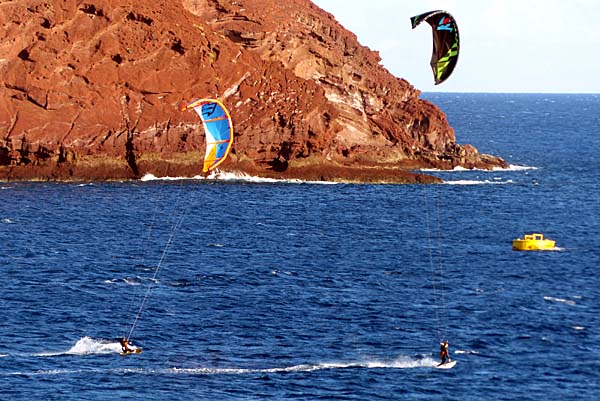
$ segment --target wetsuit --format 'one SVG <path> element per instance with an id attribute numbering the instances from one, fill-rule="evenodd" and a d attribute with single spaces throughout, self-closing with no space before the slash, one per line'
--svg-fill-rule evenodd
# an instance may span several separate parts
<path id="1" fill-rule="evenodd" d="M 132 350 L 129 347 L 128 341 L 126 339 L 122 338 L 120 341 L 120 343 L 122 347 L 122 351 L 125 352 L 129 352 Z"/>
<path id="2" fill-rule="evenodd" d="M 448 350 L 448 345 L 444 343 L 442 343 L 441 346 L 440 355 L 441 363 L 444 364 L 450 361 Z"/>

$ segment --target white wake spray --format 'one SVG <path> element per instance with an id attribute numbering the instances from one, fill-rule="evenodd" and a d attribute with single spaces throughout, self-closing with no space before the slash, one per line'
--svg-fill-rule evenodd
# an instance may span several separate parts
<path id="1" fill-rule="evenodd" d="M 371 360 L 344 362 L 325 362 L 310 364 L 302 364 L 290 366 L 258 369 L 246 368 L 172 368 L 167 371 L 176 374 L 201 375 L 222 374 L 267 374 L 293 372 L 310 372 L 324 370 L 353 369 L 406 369 L 429 368 L 437 366 L 438 362 L 429 357 L 423 358 L 416 358 L 405 356 L 401 356 L 392 360 Z"/>
<path id="2" fill-rule="evenodd" d="M 121 345 L 117 340 L 99 339 L 94 339 L 87 336 L 80 339 L 69 349 L 65 351 L 51 352 L 44 352 L 33 355 L 43 357 L 66 355 L 83 355 L 102 354 L 121 353 Z"/>
<path id="3" fill-rule="evenodd" d="M 177 367 L 165 368 L 116 368 L 82 369 L 78 368 L 64 369 L 47 369 L 28 372 L 15 372 L 12 374 L 53 375 L 61 375 L 78 374 L 86 372 L 129 374 L 152 375 L 158 374 L 165 375 L 235 375 L 287 373 L 292 372 L 306 373 L 329 370 L 356 369 L 429 369 L 437 366 L 438 362 L 430 357 L 420 357 L 400 356 L 394 359 L 388 360 L 369 359 L 357 361 L 323 362 L 301 364 L 289 366 L 257 368 L 222 368 L 206 367 L 184 368 Z M 89 337 L 83 337 L 72 347 L 68 350 L 63 352 L 37 354 L 37 356 L 82 355 L 120 353 L 121 349 L 118 341 L 114 341 L 99 339 L 93 339 Z"/>

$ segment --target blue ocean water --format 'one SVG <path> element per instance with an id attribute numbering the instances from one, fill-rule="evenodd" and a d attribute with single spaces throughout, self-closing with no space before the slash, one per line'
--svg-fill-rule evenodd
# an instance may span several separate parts
<path id="1" fill-rule="evenodd" d="M 265 182 L 248 179 L 212 181 L 159 181 L 112 183 L 0 183 L 0 400 L 125 400 L 129 399 L 260 400 L 435 400 L 593 400 L 600 389 L 600 238 L 600 135 L 600 95 L 425 94 L 446 112 L 460 143 L 471 143 L 484 153 L 500 155 L 511 163 L 510 170 L 434 172 L 447 182 L 441 185 L 359 185 Z M 512 252 L 511 239 L 536 230 L 557 241 L 557 250 L 547 252 Z M 449 340 L 451 356 L 459 362 L 453 370 L 435 370 L 441 338 Z M 136 356 L 120 356 L 116 338 L 131 333 L 132 342 L 145 350 Z"/>

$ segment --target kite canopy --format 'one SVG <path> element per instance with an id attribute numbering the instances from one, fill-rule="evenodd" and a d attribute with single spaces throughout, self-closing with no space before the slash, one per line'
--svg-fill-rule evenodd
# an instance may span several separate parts
<path id="1" fill-rule="evenodd" d="M 453 17 L 449 13 L 439 10 L 427 12 L 411 18 L 412 28 L 417 27 L 421 22 L 426 21 L 432 27 L 433 33 L 433 51 L 430 64 L 434 74 L 435 84 L 437 85 L 445 81 L 452 73 L 458 60 L 459 50 L 459 35 L 457 25 Z"/>
<path id="2" fill-rule="evenodd" d="M 229 154 L 233 141 L 233 127 L 231 117 L 227 109 L 219 100 L 213 99 L 201 99 L 192 102 L 181 109 L 184 111 L 193 108 L 200 117 L 204 125 L 206 137 L 206 150 L 203 168 L 203 172 L 207 172 L 214 169 L 224 161 Z"/>

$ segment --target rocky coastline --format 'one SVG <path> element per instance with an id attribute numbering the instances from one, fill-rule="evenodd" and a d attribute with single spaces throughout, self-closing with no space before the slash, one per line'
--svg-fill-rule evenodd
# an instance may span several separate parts
<path id="1" fill-rule="evenodd" d="M 420 92 L 405 80 L 394 76 L 382 66 L 378 53 L 360 44 L 355 35 L 343 28 L 334 17 L 307 0 L 274 1 L 270 0 L 92 1 L 8 1 L 0 4 L 0 76 L 0 180 L 102 181 L 138 179 L 144 175 L 190 177 L 200 174 L 205 135 L 200 121 L 193 112 L 180 112 L 181 105 L 198 97 L 219 97 L 229 108 L 235 124 L 235 142 L 229 159 L 221 165 L 222 170 L 270 178 L 379 183 L 434 183 L 439 179 L 414 171 L 425 168 L 451 169 L 457 167 L 489 169 L 509 166 L 501 158 L 480 153 L 471 145 L 457 145 L 454 131 L 441 110 L 420 97 Z"/>

